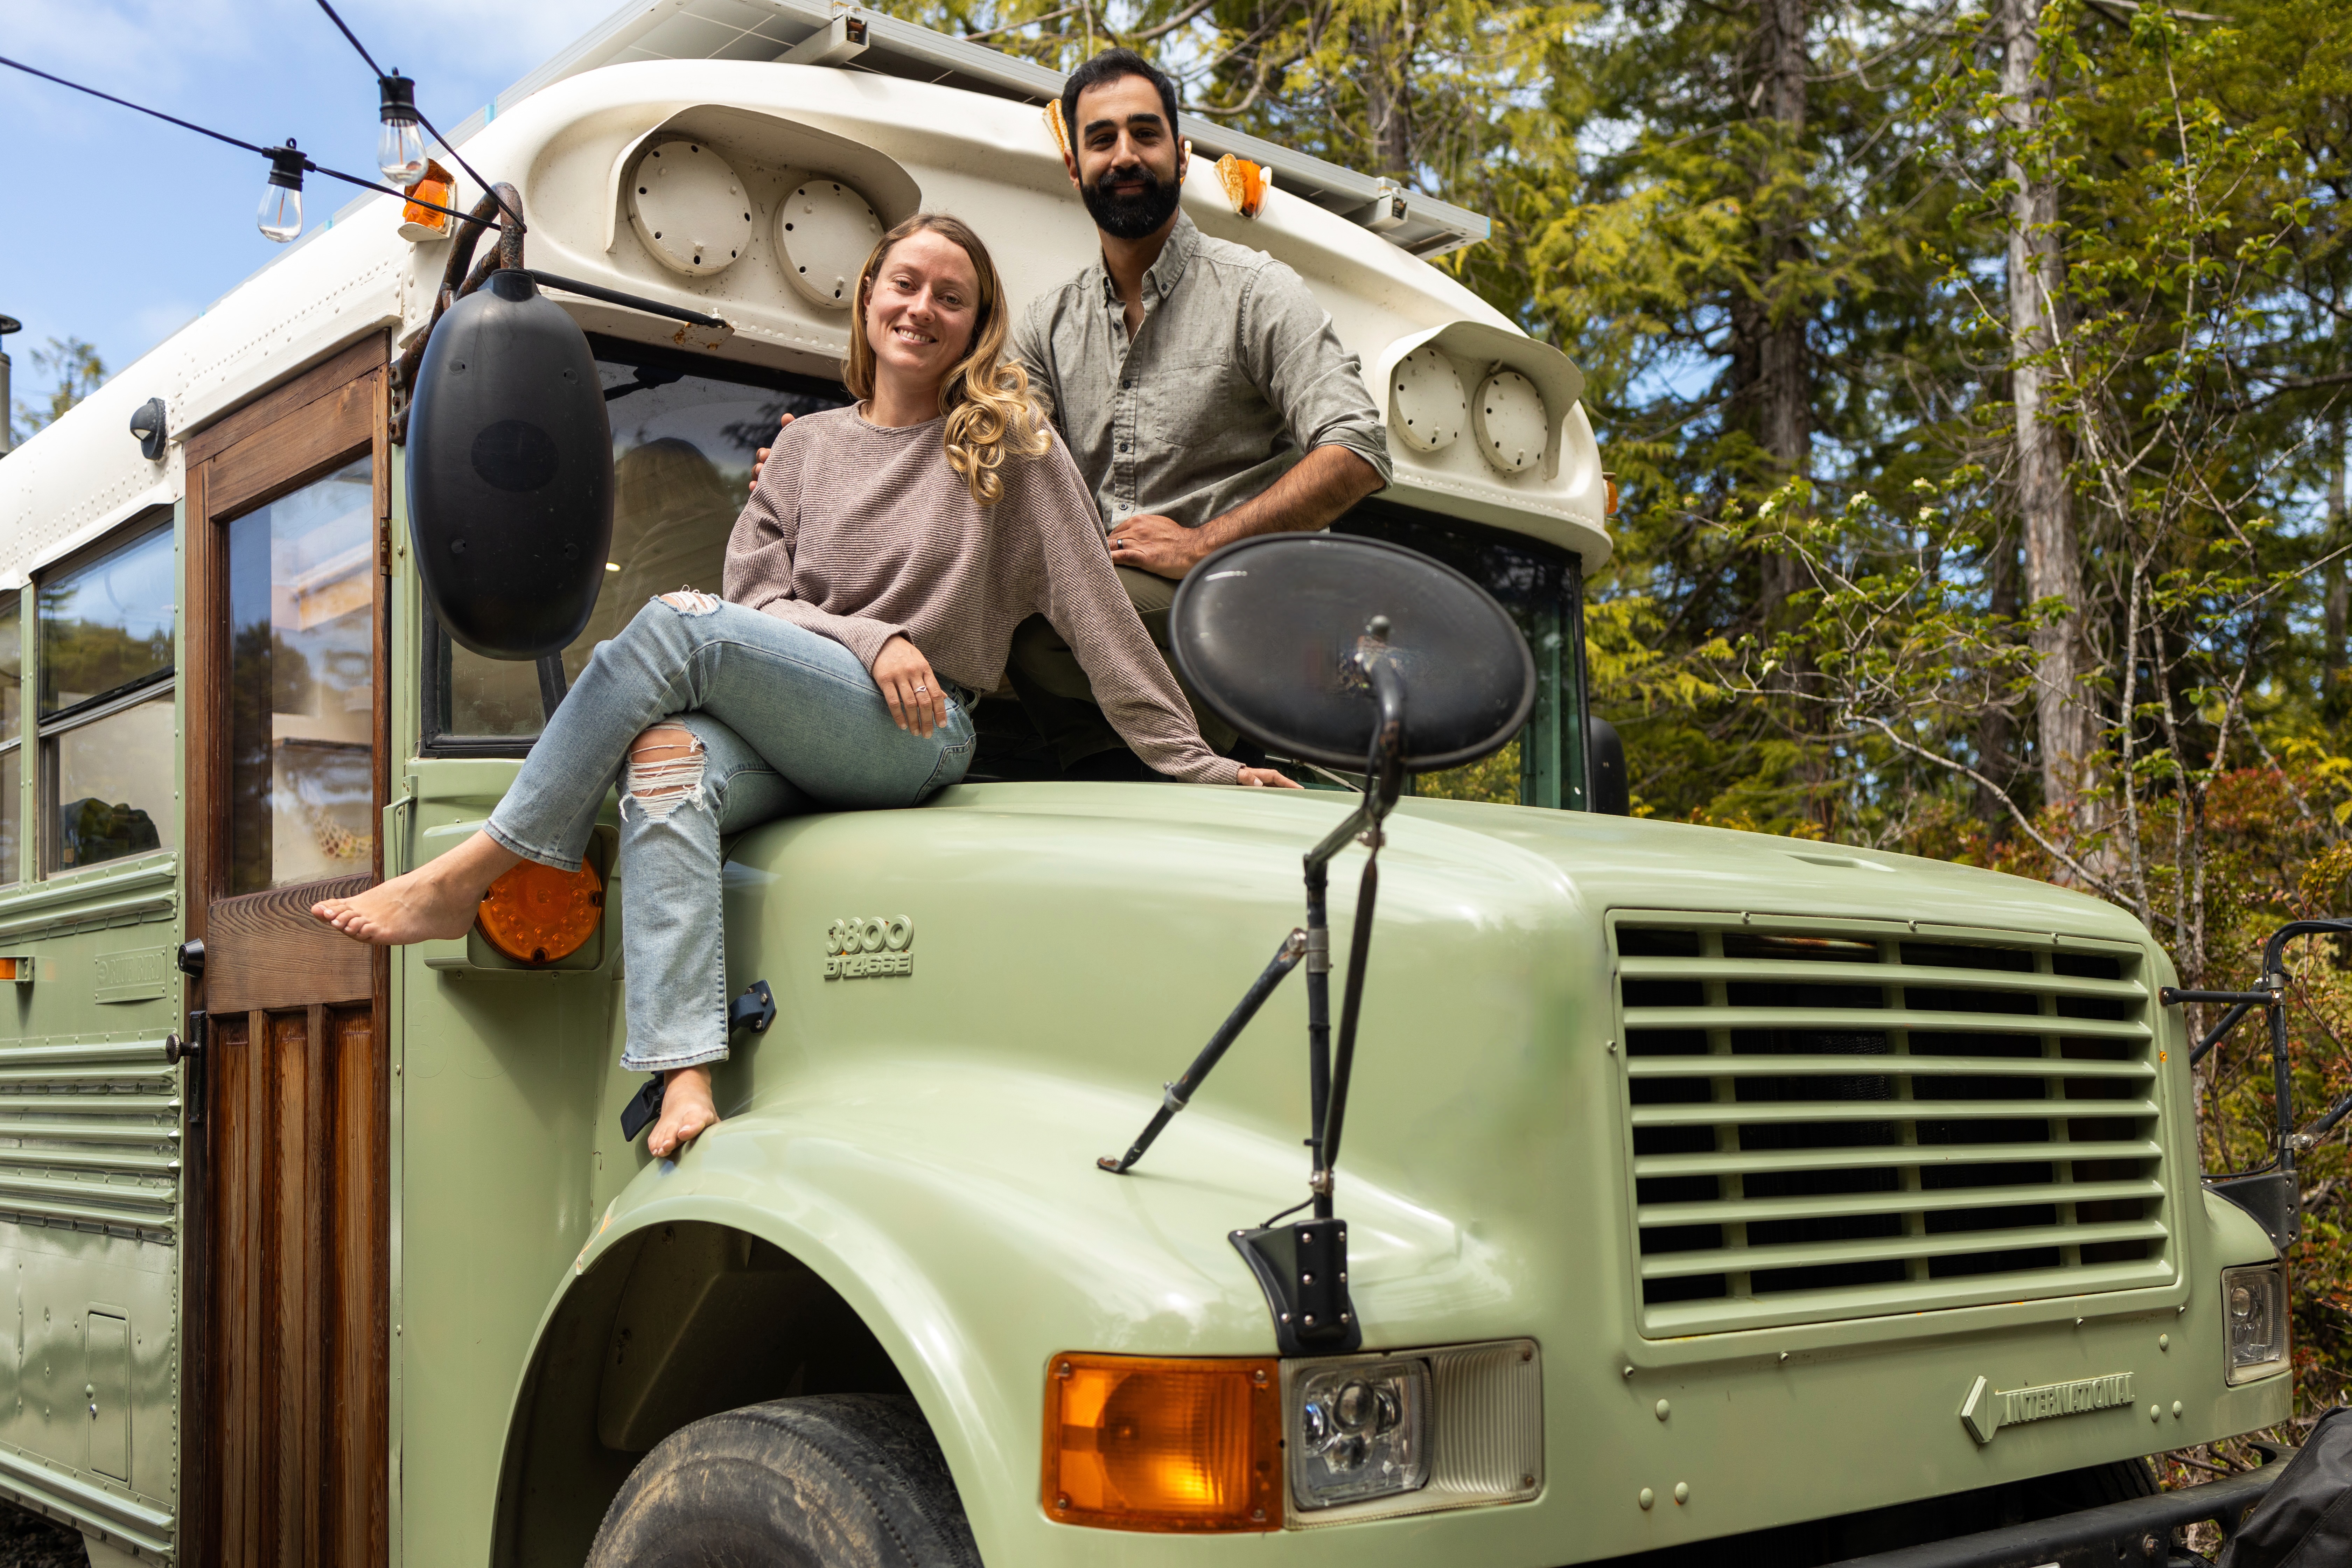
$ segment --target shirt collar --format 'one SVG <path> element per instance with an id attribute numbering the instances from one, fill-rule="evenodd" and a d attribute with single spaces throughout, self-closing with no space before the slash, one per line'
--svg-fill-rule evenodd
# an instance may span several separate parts
<path id="1" fill-rule="evenodd" d="M 1180 209 L 1160 253 L 1145 275 L 1147 299 L 1164 300 L 1173 290 L 1199 246 L 1201 235 L 1190 216 Z M 1091 269 L 1106 300 L 1117 305 L 1116 285 L 1109 276 L 1107 264 L 1098 251 Z"/>

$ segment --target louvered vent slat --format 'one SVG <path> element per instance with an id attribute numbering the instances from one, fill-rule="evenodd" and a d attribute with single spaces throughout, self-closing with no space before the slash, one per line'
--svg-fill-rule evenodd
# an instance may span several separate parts
<path id="1" fill-rule="evenodd" d="M 1621 917 L 1614 927 L 1632 1189 L 1646 1331 L 1683 1333 L 2162 1284 L 2172 1277 L 2158 1123 L 2156 1015 L 2137 956 L 2124 949 L 2071 950 L 2063 943 L 1932 939 L 1881 932 L 1763 931 L 1699 918 Z"/>
<path id="2" fill-rule="evenodd" d="M 100 1231 L 163 1242 L 176 1240 L 183 1142 L 175 1068 L 166 1064 L 162 1041 L 42 1044 L 0 1051 L 0 1220 Z"/>

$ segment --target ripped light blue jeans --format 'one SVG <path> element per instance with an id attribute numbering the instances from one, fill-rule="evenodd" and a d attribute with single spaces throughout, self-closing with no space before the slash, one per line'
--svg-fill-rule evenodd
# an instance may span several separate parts
<path id="1" fill-rule="evenodd" d="M 569 871 L 580 866 L 605 792 L 622 772 L 620 859 L 627 1032 L 624 1068 L 652 1072 L 723 1059 L 728 1054 L 721 899 L 721 837 L 780 816 L 811 810 L 908 807 L 964 775 L 975 738 L 962 695 L 949 687 L 947 719 L 928 738 L 897 727 L 872 677 L 846 647 L 796 625 L 700 594 L 653 599 L 617 637 L 600 645 L 541 736 L 486 829 L 499 845 L 531 860 Z M 640 731 L 667 720 L 689 731 L 695 744 L 685 760 L 640 763 L 627 755 Z"/>

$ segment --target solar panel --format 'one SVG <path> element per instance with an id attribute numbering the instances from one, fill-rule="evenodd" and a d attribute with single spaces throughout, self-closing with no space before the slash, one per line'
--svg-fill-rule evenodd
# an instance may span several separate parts
<path id="1" fill-rule="evenodd" d="M 545 87 L 601 66 L 643 60 L 772 60 L 829 26 L 835 15 L 858 16 L 866 26 L 866 47 L 842 68 L 918 80 L 1040 105 L 1059 94 L 1063 74 L 982 46 L 899 20 L 817 0 L 673 0 L 650 5 L 633 0 L 448 133 L 460 145 L 492 119 Z M 1409 253 L 1427 259 L 1487 237 L 1491 222 L 1480 215 L 1275 143 L 1192 118 L 1184 127 L 1197 152 L 1213 159 L 1229 152 L 1276 171 L 1277 188 L 1370 226 Z"/>

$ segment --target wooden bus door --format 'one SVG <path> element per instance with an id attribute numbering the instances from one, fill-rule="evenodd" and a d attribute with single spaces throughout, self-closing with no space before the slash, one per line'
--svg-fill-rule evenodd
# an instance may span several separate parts
<path id="1" fill-rule="evenodd" d="M 387 968 L 383 956 L 318 924 L 306 911 L 317 897 L 362 889 L 382 874 L 377 828 L 387 796 L 388 461 L 385 342 L 377 336 L 262 397 L 189 440 L 187 454 L 185 736 L 189 928 L 205 953 L 189 1006 L 205 1013 L 201 1102 L 192 1106 L 190 1191 L 202 1198 L 191 1226 L 184 1475 L 190 1561 L 228 1568 L 382 1565 L 387 1557 L 388 1161 Z"/>

